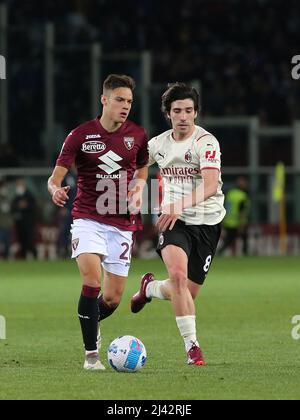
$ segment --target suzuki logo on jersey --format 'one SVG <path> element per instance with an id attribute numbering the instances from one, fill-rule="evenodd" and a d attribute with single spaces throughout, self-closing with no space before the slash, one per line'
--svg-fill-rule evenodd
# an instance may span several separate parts
<path id="1" fill-rule="evenodd" d="M 108 174 L 111 174 L 121 169 L 122 167 L 116 162 L 118 162 L 124 159 L 112 151 L 109 151 L 104 155 L 98 158 L 100 160 L 106 164 L 98 165 L 98 167 Z"/>
<path id="2" fill-rule="evenodd" d="M 103 152 L 106 148 L 106 144 L 102 142 L 96 141 L 88 141 L 82 144 L 82 148 L 81 150 L 86 153 L 96 153 Z"/>
<path id="3" fill-rule="evenodd" d="M 132 149 L 134 145 L 134 139 L 135 141 L 134 137 L 124 137 L 123 140 L 125 145 L 128 150 L 132 150 Z"/>

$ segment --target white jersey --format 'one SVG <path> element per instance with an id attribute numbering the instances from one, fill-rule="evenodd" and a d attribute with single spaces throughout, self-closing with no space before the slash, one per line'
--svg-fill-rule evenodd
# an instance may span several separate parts
<path id="1" fill-rule="evenodd" d="M 223 219 L 226 212 L 224 206 L 224 196 L 222 192 L 221 165 L 221 155 L 219 143 L 213 135 L 197 125 L 194 132 L 188 139 L 181 141 L 175 141 L 172 134 L 174 130 L 169 130 L 156 137 L 152 138 L 149 142 L 149 166 L 156 162 L 159 166 L 161 175 L 163 179 L 163 205 L 173 203 L 192 193 L 193 190 L 200 185 L 202 181 L 201 170 L 206 169 L 216 169 L 220 171 L 217 193 L 213 196 L 193 207 L 184 209 L 182 214 L 179 218 L 186 223 L 194 225 L 214 225 L 220 223 Z"/>

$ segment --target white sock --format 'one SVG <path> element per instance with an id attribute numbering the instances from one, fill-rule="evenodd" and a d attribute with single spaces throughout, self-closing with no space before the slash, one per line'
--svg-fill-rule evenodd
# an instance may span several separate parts
<path id="1" fill-rule="evenodd" d="M 188 315 L 190 316 L 184 316 L 176 317 L 176 322 L 182 337 L 183 337 L 184 342 L 187 353 L 189 351 L 193 344 L 195 344 L 199 347 L 199 344 L 196 337 L 196 316 Z"/>
<path id="2" fill-rule="evenodd" d="M 88 356 L 91 354 L 99 353 L 98 352 L 97 348 L 96 350 L 92 351 L 85 351 L 85 355 Z"/>
<path id="3" fill-rule="evenodd" d="M 161 287 L 167 280 L 163 281 L 158 280 L 154 280 L 147 285 L 146 292 L 146 296 L 147 298 L 151 298 L 154 297 L 162 300 L 166 300 L 165 296 L 162 294 Z"/>

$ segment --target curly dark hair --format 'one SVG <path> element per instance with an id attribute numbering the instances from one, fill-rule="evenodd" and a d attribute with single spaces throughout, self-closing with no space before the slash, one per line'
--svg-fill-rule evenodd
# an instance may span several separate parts
<path id="1" fill-rule="evenodd" d="M 172 101 L 187 99 L 192 99 L 194 103 L 194 108 L 197 112 L 199 108 L 199 95 L 196 89 L 184 83 L 178 82 L 168 84 L 168 89 L 163 93 L 162 98 L 162 104 L 161 109 L 166 118 L 170 113 Z"/>

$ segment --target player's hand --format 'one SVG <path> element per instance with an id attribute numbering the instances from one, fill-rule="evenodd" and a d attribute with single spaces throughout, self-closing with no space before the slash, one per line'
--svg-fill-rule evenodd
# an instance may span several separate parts
<path id="1" fill-rule="evenodd" d="M 181 214 L 181 210 L 179 205 L 177 204 L 179 203 L 172 203 L 170 204 L 162 207 L 161 211 L 162 213 L 158 220 L 157 219 L 156 225 L 159 231 L 159 232 L 163 232 L 167 230 L 167 229 L 172 230 L 176 222 Z"/>
<path id="2" fill-rule="evenodd" d="M 138 214 L 141 210 L 142 204 L 142 190 L 140 187 L 136 187 L 136 188 L 128 192 L 127 201 L 128 199 L 128 207 L 129 213 L 134 215 Z"/>
<path id="3" fill-rule="evenodd" d="M 69 192 L 70 188 L 70 186 L 66 186 L 66 187 L 59 188 L 55 190 L 52 196 L 52 200 L 54 203 L 56 205 L 60 207 L 64 207 L 64 206 L 69 198 L 70 197 L 66 194 Z"/>

